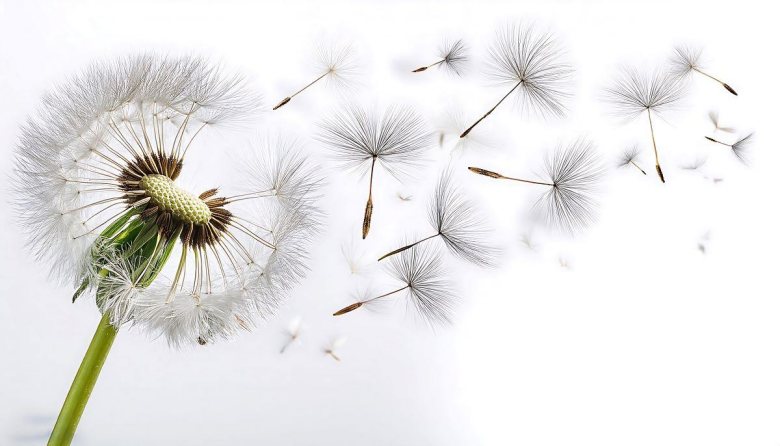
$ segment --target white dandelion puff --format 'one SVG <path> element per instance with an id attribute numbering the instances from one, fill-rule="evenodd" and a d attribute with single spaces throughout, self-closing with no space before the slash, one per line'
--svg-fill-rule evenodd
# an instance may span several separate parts
<path id="1" fill-rule="evenodd" d="M 24 125 L 15 161 L 16 205 L 32 251 L 42 261 L 48 261 L 53 276 L 80 285 L 75 298 L 87 289 L 95 290 L 99 307 L 116 327 L 128 322 L 141 325 L 175 345 L 207 341 L 230 336 L 238 325 L 250 326 L 255 316 L 248 309 L 264 310 L 257 313 L 264 317 L 303 275 L 306 243 L 317 223 L 313 204 L 320 181 L 302 154 L 286 144 L 267 144 L 253 165 L 257 174 L 250 176 L 248 193 L 222 196 L 216 187 L 194 195 L 181 188 L 176 182 L 189 152 L 198 150 L 198 138 L 214 125 L 248 122 L 259 109 L 260 99 L 240 76 L 228 74 L 202 59 L 189 57 L 174 58 L 142 55 L 94 65 L 45 97 L 39 113 Z M 171 279 L 155 280 L 167 262 L 177 266 Z M 238 203 L 252 201 L 257 207 L 246 211 Z"/>

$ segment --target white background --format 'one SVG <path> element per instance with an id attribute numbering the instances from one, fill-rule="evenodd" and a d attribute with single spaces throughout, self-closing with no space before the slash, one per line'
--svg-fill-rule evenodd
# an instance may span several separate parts
<path id="1" fill-rule="evenodd" d="M 324 149 L 313 140 L 314 124 L 342 102 L 335 92 L 317 85 L 279 111 L 266 113 L 247 134 L 208 138 L 207 159 L 188 179 L 196 190 L 212 187 L 199 177 L 229 178 L 227 167 L 253 133 L 296 134 L 325 168 L 328 226 L 313 252 L 313 271 L 275 319 L 233 341 L 178 351 L 137 331 L 121 331 L 83 418 L 75 445 L 358 445 L 777 445 L 780 441 L 780 301 L 777 290 L 777 72 L 777 13 L 764 2 L 480 2 L 358 3 L 122 2 L 46 3 L 2 1 L 0 7 L 0 162 L 4 200 L 0 221 L 0 444 L 43 444 L 99 317 L 89 298 L 70 305 L 71 288 L 55 285 L 27 251 L 9 203 L 12 157 L 20 125 L 46 90 L 92 61 L 138 51 L 203 54 L 247 75 L 271 105 L 312 77 L 309 58 L 315 41 L 327 35 L 354 41 L 364 66 L 358 96 L 378 106 L 401 102 L 415 106 L 434 125 L 448 109 L 476 118 L 504 93 L 482 74 L 485 51 L 498 25 L 526 19 L 556 31 L 578 73 L 568 118 L 545 121 L 523 117 L 507 103 L 485 122 L 483 130 L 495 142 L 495 150 L 468 152 L 451 160 L 462 186 L 483 208 L 505 253 L 498 271 L 483 271 L 451 261 L 462 300 L 454 326 L 432 331 L 397 305 L 380 314 L 359 311 L 337 319 L 329 315 L 364 287 L 379 290 L 390 283 L 372 259 L 393 247 L 402 236 L 427 232 L 424 206 L 437 172 L 448 162 L 447 150 L 431 147 L 428 168 L 403 185 L 380 173 L 375 198 L 375 221 L 368 241 L 358 241 L 366 180 L 331 168 Z M 626 143 L 641 143 L 646 177 L 633 170 L 611 170 L 604 183 L 598 224 L 574 240 L 531 229 L 522 218 L 534 198 L 533 190 L 462 173 L 471 163 L 519 174 L 535 171 L 547 148 L 582 135 L 592 138 L 609 166 Z M 646 123 L 622 124 L 609 117 L 598 95 L 623 62 L 649 69 L 664 61 L 675 42 L 703 43 L 709 68 L 740 91 L 737 99 L 703 77 L 695 78 L 685 104 L 656 128 L 668 182 L 664 186 L 654 177 Z M 702 138 L 712 130 L 705 113 L 717 108 L 726 124 L 757 133 L 750 168 L 741 167 L 724 148 Z M 413 75 L 408 70 L 435 60 L 437 43 L 445 36 L 464 38 L 472 50 L 471 73 L 458 79 L 435 70 Z M 345 244 L 364 254 L 365 274 L 351 275 L 340 251 Z M 280 355 L 287 325 L 296 315 L 303 319 L 302 340 Z M 324 355 L 322 348 L 338 336 L 347 336 L 340 363 Z M 678 167 L 705 155 L 708 161 L 698 173 Z M 414 195 L 411 203 L 400 202 L 397 192 Z M 535 251 L 520 242 L 530 232 Z"/>

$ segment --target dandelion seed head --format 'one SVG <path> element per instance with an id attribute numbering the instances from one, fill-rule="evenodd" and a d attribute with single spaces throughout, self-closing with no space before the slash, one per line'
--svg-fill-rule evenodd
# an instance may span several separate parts
<path id="1" fill-rule="evenodd" d="M 269 315 L 305 272 L 308 241 L 316 232 L 318 212 L 310 195 L 315 187 L 305 172 L 312 171 L 305 162 L 288 153 L 265 171 L 276 192 L 272 198 L 257 190 L 241 195 L 222 195 L 217 187 L 197 194 L 181 188 L 176 181 L 190 152 L 200 150 L 197 137 L 216 125 L 245 123 L 258 112 L 260 101 L 241 76 L 230 74 L 200 58 L 141 55 L 93 65 L 43 98 L 41 110 L 24 125 L 15 159 L 16 211 L 28 234 L 28 243 L 37 258 L 50 263 L 52 275 L 79 286 L 75 299 L 86 290 L 95 293 L 98 306 L 115 326 L 130 324 L 167 339 L 171 345 L 202 344 L 227 337 L 252 326 L 255 319 Z M 261 201 L 259 213 L 239 208 L 237 201 Z M 161 274 L 169 259 L 178 266 L 173 277 Z"/>

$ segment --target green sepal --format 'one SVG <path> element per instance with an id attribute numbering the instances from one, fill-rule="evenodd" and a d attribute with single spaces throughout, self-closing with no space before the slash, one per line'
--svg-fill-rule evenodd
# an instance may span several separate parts
<path id="1" fill-rule="evenodd" d="M 130 219 L 142 211 L 137 207 L 132 207 L 110 224 L 101 232 L 99 237 L 94 243 L 91 250 L 92 252 L 90 261 L 91 265 L 95 263 L 100 264 L 99 260 L 103 255 L 107 246 L 111 246 L 113 242 L 112 238 L 121 230 L 125 227 Z M 77 299 L 89 286 L 89 277 L 85 276 L 71 298 L 73 304 Z M 101 274 L 105 277 L 104 270 L 101 270 Z"/>
<path id="2" fill-rule="evenodd" d="M 144 277 L 140 283 L 142 287 L 147 287 L 153 282 L 162 270 L 167 262 L 175 246 L 181 232 L 180 228 L 167 240 L 161 253 L 157 258 L 152 267 L 148 269 Z"/>

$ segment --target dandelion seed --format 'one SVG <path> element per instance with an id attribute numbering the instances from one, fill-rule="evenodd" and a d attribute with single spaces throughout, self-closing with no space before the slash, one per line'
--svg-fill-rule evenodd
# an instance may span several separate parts
<path id="1" fill-rule="evenodd" d="M 342 255 L 347 264 L 351 275 L 364 275 L 368 268 L 367 262 L 365 262 L 365 254 L 362 249 L 355 245 L 354 241 L 351 238 L 348 243 L 344 243 L 341 248 Z"/>
<path id="2" fill-rule="evenodd" d="M 722 131 L 728 133 L 734 133 L 736 132 L 735 128 L 722 126 L 720 124 L 719 114 L 716 110 L 712 110 L 707 114 L 714 128 L 714 132 Z"/>
<path id="3" fill-rule="evenodd" d="M 534 205 L 535 210 L 547 224 L 570 233 L 578 232 L 593 222 L 595 202 L 593 194 L 604 170 L 591 143 L 583 140 L 577 140 L 550 153 L 545 161 L 546 179 L 527 179 L 507 176 L 497 172 L 477 167 L 467 167 L 474 173 L 496 179 L 508 180 L 547 188 Z"/>
<path id="4" fill-rule="evenodd" d="M 660 115 L 671 109 L 682 99 L 684 92 L 684 87 L 678 78 L 658 71 L 651 73 L 641 73 L 635 69 L 628 68 L 623 70 L 614 85 L 606 89 L 606 98 L 612 105 L 614 109 L 614 114 L 628 120 L 634 119 L 647 112 L 648 121 L 655 159 L 656 171 L 661 181 L 665 182 L 656 141 L 652 117 L 653 114 Z"/>
<path id="5" fill-rule="evenodd" d="M 439 254 L 425 246 L 415 246 L 392 258 L 388 269 L 392 276 L 403 286 L 380 295 L 360 300 L 337 311 L 332 315 L 339 316 L 370 305 L 379 301 L 383 301 L 392 296 L 403 296 L 407 298 L 409 304 L 416 312 L 420 316 L 430 324 L 439 324 L 450 323 L 452 318 L 452 312 L 456 299 L 449 283 L 443 277 L 444 270 Z"/>
<path id="6" fill-rule="evenodd" d="M 381 116 L 356 106 L 352 106 L 320 124 L 321 131 L 317 139 L 328 145 L 342 168 L 357 170 L 369 173 L 368 197 L 363 215 L 362 238 L 365 239 L 370 229 L 373 212 L 373 201 L 372 197 L 375 169 L 378 165 L 397 179 L 403 176 L 408 176 L 410 170 L 420 165 L 423 151 L 430 146 L 431 133 L 427 130 L 421 117 L 410 109 L 401 107 L 391 107 Z"/>
<path id="7" fill-rule="evenodd" d="M 403 202 L 408 202 L 413 200 L 413 195 L 409 194 L 406 194 L 401 192 L 397 192 L 397 194 L 396 194 L 399 200 Z"/>
<path id="8" fill-rule="evenodd" d="M 337 354 L 339 349 L 346 343 L 347 339 L 344 335 L 333 340 L 332 342 L 325 346 L 323 350 L 326 355 L 332 358 L 337 361 L 341 362 L 341 357 Z"/>
<path id="9" fill-rule="evenodd" d="M 287 333 L 288 339 L 286 343 L 282 347 L 280 350 L 280 354 L 284 354 L 286 350 L 300 338 L 301 330 L 301 317 L 294 317 L 291 321 L 287 329 Z"/>
<path id="10" fill-rule="evenodd" d="M 461 75 L 463 70 L 463 66 L 467 63 L 468 59 L 467 52 L 468 50 L 464 42 L 460 39 L 452 41 L 446 40 L 442 43 L 439 52 L 439 56 L 440 60 L 427 66 L 423 66 L 412 71 L 414 73 L 422 72 L 433 67 L 437 67 L 445 69 L 457 75 Z"/>
<path id="11" fill-rule="evenodd" d="M 707 231 L 702 235 L 697 243 L 697 248 L 701 253 L 706 255 L 707 253 L 710 240 L 710 231 Z"/>
<path id="12" fill-rule="evenodd" d="M 646 172 L 638 165 L 637 161 L 639 157 L 639 147 L 635 144 L 625 149 L 620 158 L 618 162 L 618 167 L 625 167 L 631 165 L 638 169 L 642 174 L 646 175 Z"/>
<path id="13" fill-rule="evenodd" d="M 521 245 L 530 251 L 537 252 L 539 248 L 539 246 L 533 237 L 532 233 L 523 233 L 520 237 L 520 241 Z"/>
<path id="14" fill-rule="evenodd" d="M 718 83 L 733 95 L 737 96 L 737 92 L 729 85 L 704 71 L 701 64 L 702 49 L 697 47 L 687 46 L 677 46 L 670 60 L 672 67 L 672 73 L 678 77 L 683 78 L 694 72 L 698 73 Z"/>
<path id="15" fill-rule="evenodd" d="M 697 171 L 701 169 L 705 165 L 706 161 L 706 157 L 697 157 L 681 165 L 681 169 L 689 171 Z"/>
<path id="16" fill-rule="evenodd" d="M 335 45 L 326 43 L 318 46 L 316 55 L 318 76 L 313 80 L 292 94 L 284 98 L 274 106 L 272 110 L 276 110 L 287 104 L 295 97 L 314 85 L 322 81 L 328 82 L 334 85 L 338 88 L 343 89 L 347 87 L 358 73 L 358 65 L 355 56 L 354 50 L 351 45 Z"/>
<path id="17" fill-rule="evenodd" d="M 485 238 L 491 232 L 484 226 L 484 216 L 471 202 L 464 198 L 462 192 L 452 184 L 452 171 L 446 170 L 440 177 L 430 204 L 428 214 L 430 223 L 435 233 L 419 240 L 396 249 L 380 257 L 379 261 L 397 254 L 435 238 L 440 238 L 451 253 L 460 258 L 482 266 L 494 266 L 496 257 L 499 250 L 486 242 Z"/>
<path id="18" fill-rule="evenodd" d="M 746 165 L 748 164 L 748 153 L 753 137 L 754 133 L 750 133 L 731 144 L 725 143 L 709 136 L 705 136 L 706 139 L 710 141 L 730 148 L 734 156 L 742 163 Z"/>
<path id="19" fill-rule="evenodd" d="M 569 64 L 563 61 L 563 53 L 550 33 L 540 32 L 533 27 L 519 26 L 510 26 L 500 30 L 494 44 L 490 49 L 491 67 L 490 75 L 500 84 L 511 88 L 497 103 L 460 135 L 461 138 L 465 137 L 478 125 L 492 113 L 510 96 L 516 97 L 522 109 L 561 117 L 565 113 L 564 100 L 569 97 L 568 86 L 573 70 Z"/>
<path id="20" fill-rule="evenodd" d="M 176 181 L 185 166 L 186 155 L 199 149 L 198 137 L 217 125 L 248 122 L 259 108 L 259 99 L 240 76 L 231 76 L 201 59 L 188 57 L 174 58 L 141 55 L 106 64 L 97 64 L 46 96 L 38 116 L 27 120 L 15 158 L 15 192 L 19 217 L 27 232 L 30 247 L 39 260 L 50 262 L 52 275 L 78 285 L 74 298 L 92 291 L 103 316 L 53 430 L 50 444 L 69 444 L 97 376 L 120 326 L 130 324 L 166 339 L 172 346 L 205 344 L 250 328 L 256 318 L 268 316 L 305 273 L 308 244 L 316 230 L 315 209 L 309 198 L 312 188 L 301 186 L 284 162 L 271 167 L 278 194 L 257 190 L 241 195 L 221 195 L 214 186 L 197 195 L 183 189 Z M 237 203 L 251 201 L 264 210 L 256 217 Z M 176 270 L 171 281 L 159 275 L 171 258 Z"/>

